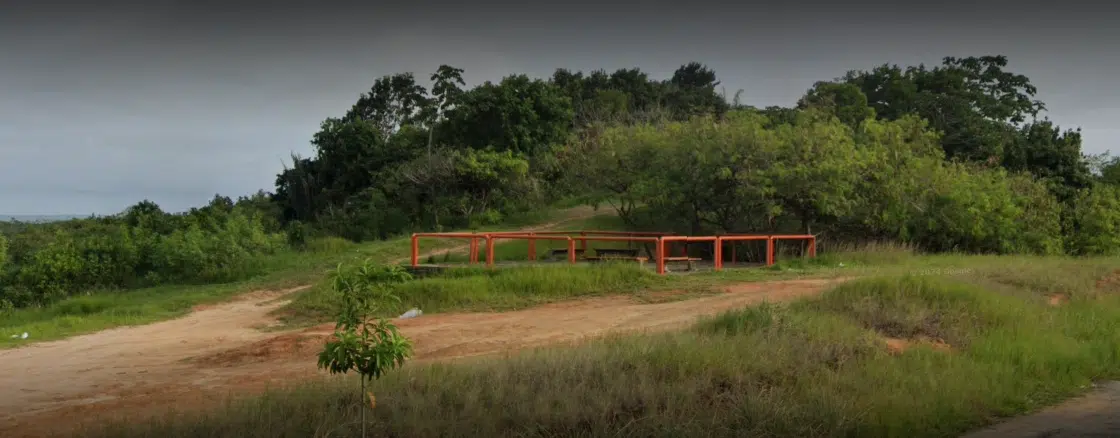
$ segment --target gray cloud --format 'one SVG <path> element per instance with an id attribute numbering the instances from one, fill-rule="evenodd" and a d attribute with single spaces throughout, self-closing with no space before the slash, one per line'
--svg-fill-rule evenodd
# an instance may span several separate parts
<path id="1" fill-rule="evenodd" d="M 472 85 L 515 72 L 547 77 L 557 67 L 585 70 L 636 67 L 663 78 L 681 64 L 695 59 L 713 66 L 730 95 L 741 88 L 745 102 L 756 105 L 789 105 L 815 82 L 886 62 L 901 64 L 936 63 L 945 55 L 1007 54 L 1014 70 L 1030 76 L 1050 108 L 1048 115 L 1065 127 L 1083 127 L 1086 152 L 1104 152 L 1120 139 L 1113 122 L 1120 114 L 1120 92 L 1109 76 L 1120 67 L 1120 56 L 1103 4 L 1079 6 L 1070 2 L 1048 7 L 1022 2 L 974 6 L 970 3 L 910 5 L 836 2 L 760 4 L 674 2 L 637 4 L 509 3 L 390 6 L 353 3 L 292 2 L 251 4 L 205 1 L 159 1 L 120 5 L 42 1 L 7 7 L 0 17 L 0 214 L 63 214 L 114 213 L 146 197 L 173 211 L 206 202 L 215 192 L 235 196 L 270 188 L 289 152 L 310 153 L 309 140 L 323 118 L 339 115 L 379 76 L 407 70 L 424 77 L 443 62 L 464 68 Z"/>

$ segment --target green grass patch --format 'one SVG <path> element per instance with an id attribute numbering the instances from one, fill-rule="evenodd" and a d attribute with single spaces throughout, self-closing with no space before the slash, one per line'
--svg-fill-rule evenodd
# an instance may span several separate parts
<path id="1" fill-rule="evenodd" d="M 1120 291 L 1108 282 L 1120 260 L 994 257 L 916 256 L 879 275 L 846 283 L 814 299 L 738 310 L 707 319 L 680 333 L 612 336 L 575 347 L 535 349 L 509 358 L 485 358 L 438 364 L 408 366 L 372 384 L 379 401 L 369 424 L 374 436 L 441 436 L 469 431 L 475 436 L 760 436 L 862 436 L 949 437 L 988 424 L 997 417 L 1026 412 L 1079 393 L 1094 379 L 1120 378 Z M 263 397 L 242 400 L 201 414 L 146 422 L 118 423 L 82 435 L 116 437 L 151 436 L 358 436 L 358 410 L 365 401 L 350 378 L 339 378 L 273 391 Z M 438 305 L 515 305 L 537 295 L 572 296 L 583 293 L 580 286 L 548 286 L 574 269 L 562 270 L 468 272 L 413 282 L 409 293 Z M 888 351 L 884 337 L 937 338 L 949 344 L 949 351 L 918 343 L 897 355 Z M 621 286 L 643 276 L 620 269 L 602 271 L 600 281 Z M 1072 297 L 1065 305 L 1051 306 L 1041 298 L 1058 290 Z M 505 289 L 501 298 L 480 291 Z M 443 295 L 461 286 L 463 295 Z"/>
<path id="2" fill-rule="evenodd" d="M 422 278 L 397 286 L 395 292 L 402 301 L 384 309 L 383 316 L 393 316 L 415 307 L 429 313 L 453 310 L 478 311 L 501 311 L 527 307 L 537 304 L 585 296 L 632 292 L 669 283 L 665 277 L 658 276 L 633 264 L 606 264 L 593 266 L 558 264 L 505 269 L 463 268 L 451 269 L 429 277 Z M 340 304 L 338 296 L 324 283 L 296 297 L 293 302 L 277 313 L 281 320 L 286 325 L 303 326 L 327 321 L 337 313 Z"/>

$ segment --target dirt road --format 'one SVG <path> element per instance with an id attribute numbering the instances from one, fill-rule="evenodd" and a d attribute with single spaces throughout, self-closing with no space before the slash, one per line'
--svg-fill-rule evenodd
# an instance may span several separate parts
<path id="1" fill-rule="evenodd" d="M 1098 386 L 1087 395 L 1073 399 L 1031 415 L 1015 418 L 988 428 L 965 435 L 961 438 L 1053 438 L 1120 437 L 1120 382 L 1107 382 Z"/>
<path id="2" fill-rule="evenodd" d="M 195 311 L 184 318 L 142 326 L 122 328 L 0 352 L 0 360 L 5 372 L 0 375 L 0 410 L 6 417 L 0 421 L 0 437 L 37 436 L 62 431 L 104 415 L 148 416 L 170 408 L 187 409 L 216 404 L 231 393 L 243 394 L 262 390 L 270 383 L 288 382 L 319 375 L 315 367 L 315 355 L 332 328 L 331 324 L 293 332 L 263 332 L 257 328 L 273 323 L 267 313 L 284 303 L 276 300 L 287 291 L 251 294 L 233 302 Z M 515 312 L 437 314 L 399 321 L 402 332 L 414 341 L 418 361 L 435 360 L 503 352 L 546 344 L 576 341 L 610 332 L 671 329 L 693 322 L 697 317 L 765 301 L 780 301 L 817 293 L 838 279 L 749 283 L 726 287 L 720 295 L 646 305 L 630 296 L 606 297 L 550 304 Z"/>

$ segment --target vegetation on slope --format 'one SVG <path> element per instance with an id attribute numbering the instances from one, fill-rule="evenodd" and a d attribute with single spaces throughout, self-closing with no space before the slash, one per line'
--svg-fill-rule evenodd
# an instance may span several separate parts
<path id="1" fill-rule="evenodd" d="M 182 315 L 196 305 L 216 302 L 240 293 L 256 290 L 275 290 L 306 286 L 313 286 L 307 297 L 301 297 L 286 314 L 315 315 L 317 323 L 330 316 L 298 308 L 307 302 L 312 309 L 324 284 L 324 272 L 338 265 L 360 259 L 386 264 L 406 259 L 410 249 L 410 239 L 406 237 L 358 244 L 334 237 L 312 237 L 298 248 L 281 248 L 270 254 L 253 258 L 256 269 L 246 272 L 236 281 L 213 284 L 164 284 L 136 289 L 119 288 L 75 295 L 28 308 L 0 312 L 0 334 L 18 334 L 27 332 L 32 336 L 29 341 L 0 336 L 0 348 L 23 345 L 29 342 L 48 340 L 119 326 L 148 323 Z M 436 251 L 462 245 L 460 241 L 446 240 L 424 241 L 423 249 Z M 580 224 L 592 219 L 569 217 L 570 212 L 550 215 L 560 218 L 559 225 Z M 528 223 L 539 219 L 527 215 L 523 220 Z"/>
<path id="2" fill-rule="evenodd" d="M 544 348 L 508 358 L 470 359 L 452 363 L 407 366 L 373 383 L 378 402 L 369 425 L 375 436 L 438 436 L 465 431 L 484 436 L 954 436 L 1002 417 L 1031 410 L 1083 390 L 1094 379 L 1120 377 L 1120 337 L 1113 328 L 1120 322 L 1120 285 L 1114 272 L 1120 260 L 1099 258 L 935 256 L 910 259 L 902 270 L 846 283 L 818 297 L 783 305 L 768 305 L 726 313 L 678 333 L 613 336 L 580 346 Z M 351 380 L 323 380 L 182 417 L 108 425 L 84 432 L 86 436 L 356 436 L 358 411 L 367 401 L 353 392 Z"/>

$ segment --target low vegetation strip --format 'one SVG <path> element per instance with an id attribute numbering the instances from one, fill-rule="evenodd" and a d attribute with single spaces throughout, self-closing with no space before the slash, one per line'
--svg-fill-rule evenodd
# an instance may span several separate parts
<path id="1" fill-rule="evenodd" d="M 357 244 L 337 238 L 311 238 L 301 250 L 285 249 L 258 259 L 255 274 L 239 281 L 211 284 L 164 285 L 130 290 L 103 291 L 79 294 L 34 307 L 0 310 L 0 348 L 14 347 L 33 342 L 56 339 L 118 326 L 144 324 L 181 316 L 196 306 L 226 300 L 238 294 L 258 290 L 277 290 L 322 283 L 326 271 L 340 263 L 363 259 L 379 263 L 399 262 L 408 253 L 410 242 L 407 237 Z M 599 221 L 590 209 L 576 208 L 560 213 L 557 219 L 539 226 L 572 226 Z M 426 244 L 426 250 L 437 251 L 452 249 L 461 242 L 436 240 Z M 21 339 L 18 335 L 29 332 L 29 339 Z"/>
<path id="2" fill-rule="evenodd" d="M 408 366 L 373 383 L 377 400 L 369 425 L 373 436 L 443 436 L 467 431 L 476 436 L 956 436 L 1007 416 L 1030 411 L 1083 391 L 1095 379 L 1117 378 L 1120 371 L 1120 284 L 1112 281 L 1116 259 L 1003 259 L 1003 263 L 981 263 L 971 258 L 960 258 L 956 266 L 973 266 L 950 275 L 888 275 L 850 281 L 814 298 L 783 305 L 766 305 L 735 311 L 699 322 L 691 329 L 675 333 L 615 336 L 578 346 L 540 349 L 505 358 L 483 358 L 454 363 Z M 202 414 L 144 422 L 116 423 L 83 432 L 83 436 L 127 437 L 138 436 L 357 436 L 359 407 L 370 402 L 353 391 L 353 380 L 340 379 L 276 390 L 263 397 L 233 403 Z M 1049 298 L 1057 292 L 1068 298 L 1056 304 Z"/>

